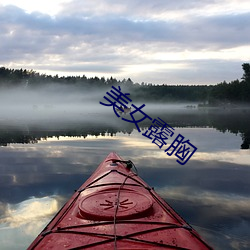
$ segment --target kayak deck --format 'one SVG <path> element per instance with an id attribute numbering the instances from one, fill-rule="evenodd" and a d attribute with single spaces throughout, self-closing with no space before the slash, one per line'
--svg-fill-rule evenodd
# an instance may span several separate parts
<path id="1" fill-rule="evenodd" d="M 130 169 L 133 165 L 131 161 L 125 161 L 115 153 L 110 153 L 93 174 L 75 193 L 72 197 L 38 236 L 28 249 L 122 249 L 186 249 L 213 249 L 203 241 L 197 232 L 186 222 L 150 187 L 134 172 Z"/>

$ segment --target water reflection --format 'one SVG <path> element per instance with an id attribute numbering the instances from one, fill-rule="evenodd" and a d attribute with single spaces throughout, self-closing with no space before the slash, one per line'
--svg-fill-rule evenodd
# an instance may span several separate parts
<path id="1" fill-rule="evenodd" d="M 12 204 L 8 203 L 4 210 L 5 210 L 5 218 L 1 219 L 0 222 L 6 225 L 8 224 L 11 228 L 14 228 L 19 227 L 25 224 L 34 224 L 35 221 L 41 222 L 44 217 L 48 217 L 48 216 L 57 212 L 59 208 L 57 200 L 55 197 L 50 197 L 36 198 L 34 197 L 16 204 Z M 31 233 L 29 228 L 27 226 L 26 231 L 26 233 Z"/>
<path id="2" fill-rule="evenodd" d="M 1 130 L 1 136 L 5 133 L 7 147 L 0 147 L 0 232 L 1 249 L 25 249 L 59 208 L 90 175 L 109 152 L 114 150 L 125 159 L 130 159 L 136 164 L 140 176 L 150 185 L 189 222 L 217 249 L 250 249 L 250 200 L 249 196 L 250 192 L 250 157 L 249 150 L 239 150 L 242 143 L 242 133 L 247 134 L 250 122 L 246 117 L 243 125 L 238 116 L 223 117 L 223 113 L 210 116 L 205 111 L 198 114 L 194 111 L 185 116 L 182 112 L 164 115 L 155 113 L 152 117 L 158 116 L 166 121 L 170 121 L 177 131 L 189 139 L 198 149 L 188 163 L 182 166 L 177 163 L 175 157 L 167 155 L 154 144 L 135 130 L 134 125 L 118 120 L 113 125 L 114 117 L 107 123 L 95 123 L 91 125 L 83 123 L 51 123 L 47 128 L 36 125 L 26 127 L 26 132 L 22 129 L 17 130 L 13 127 L 8 130 Z M 19 138 L 25 133 L 35 139 L 37 143 L 31 144 L 17 144 L 14 138 Z M 143 122 L 141 130 L 147 128 L 151 124 Z"/>
<path id="3" fill-rule="evenodd" d="M 30 244 L 30 238 L 35 238 L 38 230 L 42 230 L 46 224 L 47 220 L 52 218 L 53 215 L 58 211 L 62 204 L 60 204 L 60 197 L 50 196 L 52 197 L 34 198 L 34 197 L 16 204 L 9 204 L 11 203 L 4 204 L 4 216 L 1 216 L 0 221 L 0 233 L 1 249 L 22 249 Z"/>
<path id="4" fill-rule="evenodd" d="M 87 137 L 88 135 L 101 136 L 99 135 L 105 136 L 106 134 L 113 135 L 120 132 L 131 134 L 136 125 L 123 121 L 115 116 L 112 112 L 107 114 L 106 109 L 104 112 L 86 113 L 77 114 L 71 119 L 64 120 L 55 118 L 31 121 L 21 120 L 17 123 L 16 121 L 2 122 L 0 124 L 0 145 L 5 146 L 9 145 L 11 143 L 21 143 L 25 144 L 30 143 L 37 143 L 39 140 L 54 137 L 60 138 L 60 136 L 81 137 Z M 242 140 L 239 145 L 239 148 L 244 149 L 249 149 L 250 143 L 250 109 L 240 110 L 219 110 L 196 109 L 192 110 L 179 109 L 171 111 L 167 105 L 165 109 L 164 108 L 152 109 L 149 105 L 147 114 L 154 118 L 159 117 L 165 121 L 173 127 L 207 127 L 214 128 L 224 133 L 225 131 L 241 136 Z M 151 120 L 147 119 L 139 124 L 141 128 L 148 128 L 151 124 Z M 128 119 L 129 115 L 127 113 L 126 118 Z"/>

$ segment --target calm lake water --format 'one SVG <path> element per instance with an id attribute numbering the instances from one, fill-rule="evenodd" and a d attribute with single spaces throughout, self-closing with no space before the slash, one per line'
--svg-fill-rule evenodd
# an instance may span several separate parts
<path id="1" fill-rule="evenodd" d="M 33 107 L 26 112 L 11 116 L 11 112 L 0 118 L 0 237 L 1 249 L 25 249 L 73 193 L 91 174 L 111 150 L 117 152 L 122 158 L 132 160 L 136 166 L 141 177 L 151 186 L 211 244 L 216 249 L 250 249 L 250 151 L 249 147 L 250 139 L 250 110 L 235 109 L 201 110 L 194 108 L 189 109 L 182 105 L 176 106 L 159 106 L 145 107 L 144 111 L 153 118 L 159 117 L 175 128 L 175 136 L 167 141 L 169 145 L 177 135 L 181 134 L 198 148 L 190 160 L 183 166 L 176 162 L 176 155 L 169 156 L 161 149 L 137 131 L 134 124 L 123 121 L 115 116 L 111 108 L 104 107 L 111 112 L 63 110 L 55 112 L 52 107 Z M 145 120 L 139 124 L 142 132 L 151 125 L 151 120 Z M 128 113 L 125 118 L 130 119 Z"/>

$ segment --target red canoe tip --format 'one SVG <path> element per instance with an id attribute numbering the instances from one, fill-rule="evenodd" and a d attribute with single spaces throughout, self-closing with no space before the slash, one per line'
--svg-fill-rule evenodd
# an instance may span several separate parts
<path id="1" fill-rule="evenodd" d="M 105 159 L 105 161 L 107 161 L 113 159 L 118 159 L 122 160 L 122 159 L 117 153 L 113 151 L 114 152 L 110 152 Z"/>
<path id="2" fill-rule="evenodd" d="M 186 221 L 181 217 L 145 182 L 135 173 L 131 169 L 129 166 L 130 161 L 125 161 L 115 152 L 110 152 L 104 160 L 90 177 L 82 185 L 33 242 L 28 249 L 30 250 L 57 249 L 115 249 L 190 249 L 194 250 L 203 249 L 212 249 Z"/>

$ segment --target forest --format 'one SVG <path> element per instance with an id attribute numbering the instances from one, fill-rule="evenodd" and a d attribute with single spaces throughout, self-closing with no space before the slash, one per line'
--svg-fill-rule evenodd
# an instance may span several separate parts
<path id="1" fill-rule="evenodd" d="M 54 76 L 45 74 L 41 74 L 33 70 L 19 69 L 11 69 L 3 67 L 0 67 L 0 88 L 13 88 L 18 87 L 30 89 L 34 89 L 54 84 L 61 84 L 77 88 L 81 91 L 85 92 L 93 90 L 108 91 L 113 86 L 121 86 L 122 92 L 130 93 L 130 96 L 133 101 L 139 101 L 146 100 L 150 102 L 158 102 L 162 103 L 171 102 L 196 102 L 200 103 L 200 106 L 212 106 L 246 104 L 250 104 L 250 63 L 242 63 L 243 75 L 241 79 L 232 80 L 231 82 L 222 82 L 215 85 L 170 85 L 166 84 L 158 85 L 154 85 L 151 83 L 134 83 L 130 78 L 121 80 L 118 80 L 112 77 L 106 79 L 103 77 L 92 77 L 88 78 L 84 75 L 80 76 L 64 76 L 60 77 L 57 75 Z"/>

